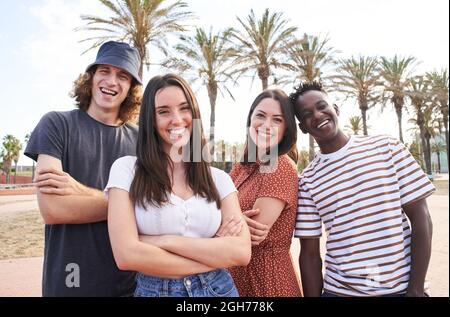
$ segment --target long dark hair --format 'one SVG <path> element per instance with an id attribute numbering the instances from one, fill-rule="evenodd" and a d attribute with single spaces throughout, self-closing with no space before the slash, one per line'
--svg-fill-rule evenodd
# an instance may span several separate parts
<path id="1" fill-rule="evenodd" d="M 184 79 L 174 74 L 168 74 L 164 76 L 155 76 L 148 83 L 144 93 L 139 119 L 139 129 L 136 153 L 137 157 L 135 175 L 130 190 L 130 197 L 133 202 L 143 207 L 149 204 L 160 207 L 169 201 L 168 196 L 172 191 L 172 183 L 167 171 L 168 166 L 173 167 L 173 163 L 168 154 L 164 152 L 162 142 L 156 130 L 155 96 L 159 90 L 171 86 L 179 87 L 183 92 L 191 109 L 193 118 L 192 131 L 189 144 L 182 151 L 189 154 L 186 164 L 186 179 L 194 194 L 205 198 L 210 202 L 216 202 L 217 207 L 220 208 L 220 198 L 212 177 L 209 164 L 203 160 L 194 160 L 193 135 L 200 136 L 201 149 L 195 149 L 201 151 L 207 144 L 201 124 L 195 124 L 201 121 L 200 113 L 197 101 L 192 90 Z"/>
<path id="2" fill-rule="evenodd" d="M 246 126 L 247 126 L 247 136 L 241 163 L 246 164 L 254 163 L 256 159 L 256 154 L 252 149 L 256 149 L 254 142 L 249 135 L 249 130 L 251 123 L 251 118 L 255 109 L 263 99 L 269 98 L 279 102 L 286 128 L 282 140 L 277 144 L 278 156 L 285 154 L 287 154 L 296 164 L 298 160 L 298 153 L 296 145 L 297 139 L 297 127 L 296 127 L 294 110 L 289 98 L 285 92 L 279 89 L 270 89 L 265 90 L 256 97 L 251 106 L 248 114 Z"/>

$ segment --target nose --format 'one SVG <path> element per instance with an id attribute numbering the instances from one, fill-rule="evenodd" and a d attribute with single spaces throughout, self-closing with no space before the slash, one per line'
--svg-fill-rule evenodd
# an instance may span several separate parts
<path id="1" fill-rule="evenodd" d="M 176 124 L 184 122 L 183 121 L 183 117 L 181 112 L 177 110 L 178 111 L 174 111 L 171 119 L 172 123 L 172 124 Z"/>
<path id="2" fill-rule="evenodd" d="M 262 124 L 261 126 L 266 129 L 269 130 L 272 128 L 272 120 L 271 122 L 270 118 L 266 118 Z"/>
<path id="3" fill-rule="evenodd" d="M 117 84 L 117 76 L 114 74 L 110 74 L 107 79 L 107 84 L 113 86 Z"/>
<path id="4" fill-rule="evenodd" d="M 314 120 L 318 120 L 321 119 L 322 115 L 322 113 L 320 111 L 316 110 L 314 110 L 313 115 Z"/>

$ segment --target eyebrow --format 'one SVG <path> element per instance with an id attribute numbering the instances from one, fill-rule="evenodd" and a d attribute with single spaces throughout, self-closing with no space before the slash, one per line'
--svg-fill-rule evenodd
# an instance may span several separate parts
<path id="1" fill-rule="evenodd" d="M 132 77 L 128 72 L 124 71 L 119 71 L 119 75 L 124 75 L 130 78 Z"/>
<path id="2" fill-rule="evenodd" d="M 106 70 L 110 71 L 111 70 L 111 66 L 105 65 L 101 65 L 97 67 L 99 68 L 97 69 L 102 70 Z M 119 70 L 118 73 L 120 75 L 124 75 L 130 78 L 132 77 L 129 73 L 123 70 Z"/>
<path id="3" fill-rule="evenodd" d="M 283 118 L 283 115 L 281 114 L 276 114 L 272 116 L 275 117 L 279 117 Z M 267 113 L 261 110 L 257 110 L 257 114 L 259 112 L 265 115 L 267 115 Z"/>
<path id="4" fill-rule="evenodd" d="M 156 109 L 166 108 L 170 108 L 170 107 L 166 105 L 162 105 L 160 106 L 156 106 Z M 185 105 L 189 105 L 190 104 L 186 101 L 187 102 L 183 102 L 178 105 L 178 107 L 185 106 Z"/>
<path id="5" fill-rule="evenodd" d="M 324 103 L 329 104 L 326 100 L 322 99 L 318 101 L 314 104 L 317 105 L 321 104 L 319 103 Z"/>

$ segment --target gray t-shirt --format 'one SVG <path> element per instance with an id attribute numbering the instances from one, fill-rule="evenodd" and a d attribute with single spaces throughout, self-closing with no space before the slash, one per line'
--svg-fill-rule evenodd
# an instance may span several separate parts
<path id="1" fill-rule="evenodd" d="M 120 271 L 117 267 L 113 256 L 107 229 L 107 221 L 76 225 L 45 225 L 45 240 L 43 282 L 43 296 L 129 296 L 135 291 L 135 275 L 131 272 Z M 45 115 L 33 131 L 25 151 L 25 155 L 37 161 L 38 154 L 46 154 L 61 160 L 63 171 L 68 173 L 77 181 L 89 187 L 103 190 L 107 183 L 110 169 L 115 160 L 123 156 L 135 155 L 138 127 L 132 124 L 126 124 L 119 126 L 109 126 L 95 120 L 83 111 L 77 109 L 72 111 L 62 112 L 51 112 Z M 75 275 L 77 270 L 72 263 L 76 264 L 79 269 L 80 284 L 77 288 Z"/>

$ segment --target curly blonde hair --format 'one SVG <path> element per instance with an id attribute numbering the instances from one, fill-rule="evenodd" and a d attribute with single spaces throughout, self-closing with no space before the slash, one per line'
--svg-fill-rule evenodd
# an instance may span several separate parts
<path id="1" fill-rule="evenodd" d="M 83 111 L 87 111 L 91 102 L 92 94 L 92 80 L 97 67 L 93 67 L 86 72 L 80 75 L 74 82 L 73 88 L 69 95 L 71 98 L 75 98 L 76 106 Z M 121 105 L 119 112 L 119 119 L 125 123 L 128 122 L 136 122 L 142 100 L 142 86 L 134 79 L 133 79 L 127 96 Z"/>

